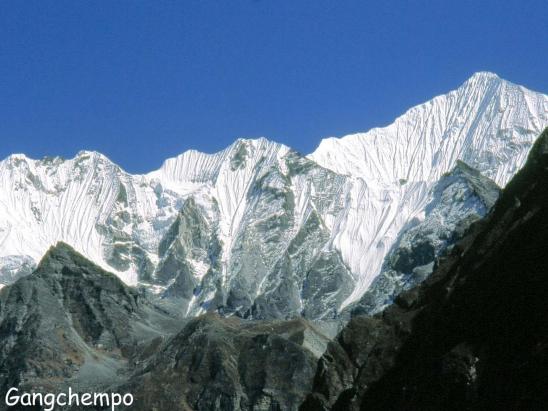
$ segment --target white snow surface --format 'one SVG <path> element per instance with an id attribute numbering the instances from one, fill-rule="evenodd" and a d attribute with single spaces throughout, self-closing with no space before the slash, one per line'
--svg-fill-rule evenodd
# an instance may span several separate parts
<path id="1" fill-rule="evenodd" d="M 475 74 L 458 89 L 410 109 L 389 126 L 339 138 L 323 139 L 316 151 L 309 156 L 315 162 L 338 173 L 348 175 L 355 179 L 347 217 L 335 234 L 334 246 L 341 250 L 344 260 L 357 276 L 358 285 L 344 305 L 358 299 L 379 272 L 384 258 L 402 228 L 414 217 L 420 217 L 428 200 L 428 193 L 442 174 L 451 170 L 459 159 L 477 169 L 503 187 L 524 163 L 532 143 L 548 124 L 548 96 L 534 92 L 501 79 L 493 73 L 481 72 Z"/>
<path id="2" fill-rule="evenodd" d="M 340 193 L 346 205 L 339 211 L 328 210 L 321 217 L 331 233 L 331 240 L 325 247 L 338 249 L 355 278 L 357 286 L 343 306 L 359 298 L 379 272 L 383 259 L 407 222 L 423 214 L 430 190 L 442 174 L 450 170 L 459 158 L 504 186 L 523 164 L 533 141 L 548 124 L 548 96 L 531 91 L 503 80 L 491 73 L 482 72 L 474 75 L 458 89 L 410 109 L 389 126 L 339 138 L 325 138 L 309 158 L 321 166 L 348 177 Z M 105 250 L 112 245 L 112 236 L 103 229 L 113 226 L 129 240 L 139 243 L 154 264 L 158 261 L 158 245 L 186 198 L 191 194 L 217 225 L 223 248 L 223 267 L 229 266 L 232 246 L 239 230 L 251 185 L 255 178 L 274 165 L 284 169 L 283 157 L 291 150 L 283 145 L 262 138 L 254 140 L 238 140 L 228 148 L 216 154 L 206 154 L 191 150 L 166 161 L 160 169 L 145 175 L 130 175 L 99 153 L 84 151 L 68 161 L 60 158 L 34 160 L 20 154 L 13 155 L 0 162 L 0 257 L 27 255 L 38 261 L 49 247 L 59 241 L 65 241 L 94 262 L 117 274 L 129 285 L 138 282 L 134 264 L 124 270 L 114 269 L 107 261 Z M 296 179 L 293 183 L 297 221 L 315 204 L 311 200 L 310 184 Z M 245 162 L 235 165 L 234 157 L 245 146 Z M 197 276 L 203 276 L 203 267 L 196 265 Z"/>

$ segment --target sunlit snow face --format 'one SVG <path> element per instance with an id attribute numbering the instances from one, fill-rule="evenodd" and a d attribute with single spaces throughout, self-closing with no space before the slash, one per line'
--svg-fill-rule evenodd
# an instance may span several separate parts
<path id="1" fill-rule="evenodd" d="M 298 235 L 317 237 L 298 250 L 310 249 L 318 259 L 333 252 L 339 256 L 352 288 L 341 302 L 339 293 L 332 304 L 340 309 L 360 297 L 380 271 L 383 261 L 404 227 L 414 220 L 423 218 L 432 188 L 443 174 L 451 170 L 459 159 L 479 169 L 503 186 L 523 163 L 533 140 L 548 123 L 548 97 L 508 83 L 486 72 L 474 76 L 459 89 L 411 109 L 387 127 L 341 138 L 323 140 L 316 151 L 305 158 L 286 147 L 264 139 L 240 140 L 218 154 L 207 154 L 191 151 L 169 160 L 158 170 L 146 175 L 130 175 L 98 153 L 82 152 L 70 161 L 57 158 L 35 161 L 19 154 L 0 162 L 0 257 L 29 255 L 36 263 L 50 245 L 63 240 L 94 261 L 132 284 L 145 279 L 153 283 L 156 268 L 161 260 L 158 248 L 188 197 L 193 197 L 219 242 L 219 282 L 229 287 L 249 287 L 251 300 L 272 292 L 274 269 Z M 194 282 L 213 281 L 207 274 L 211 263 L 203 259 L 189 258 Z M 313 214 L 318 220 L 321 234 L 301 234 Z M 253 271 L 249 262 L 242 262 L 243 250 L 256 250 L 257 256 L 247 256 L 257 267 L 245 282 L 243 273 Z M 297 293 L 294 301 L 302 301 L 302 296 Z"/>

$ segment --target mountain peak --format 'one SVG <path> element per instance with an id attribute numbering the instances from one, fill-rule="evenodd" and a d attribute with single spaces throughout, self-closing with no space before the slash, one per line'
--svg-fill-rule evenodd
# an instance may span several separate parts
<path id="1" fill-rule="evenodd" d="M 73 159 L 73 161 L 81 161 L 88 160 L 100 162 L 114 165 L 114 163 L 105 155 L 100 152 L 92 150 L 80 150 Z"/>
<path id="2" fill-rule="evenodd" d="M 513 84 L 508 81 L 503 79 L 496 74 L 492 72 L 486 71 L 481 71 L 475 73 L 462 84 L 456 91 L 466 90 L 470 89 L 474 90 L 479 88 L 480 89 L 487 89 L 494 86 L 495 87 L 502 84 Z"/>
<path id="3" fill-rule="evenodd" d="M 223 165 L 232 164 L 234 160 L 234 156 L 241 157 L 236 159 L 238 163 L 245 158 L 255 158 L 254 164 L 261 158 L 271 157 L 281 152 L 287 152 L 290 148 L 280 143 L 274 142 L 263 137 L 253 139 L 239 138 L 223 150 L 213 153 L 206 153 L 195 150 L 188 150 L 175 157 L 165 160 L 161 168 L 148 174 L 148 176 L 154 178 L 165 177 L 169 180 L 176 181 L 199 182 L 210 182 L 216 179 Z"/>
<path id="4" fill-rule="evenodd" d="M 5 159 L 12 160 L 26 160 L 30 159 L 24 154 L 22 153 L 15 153 L 10 155 Z"/>
<path id="5" fill-rule="evenodd" d="M 397 236 L 398 232 L 423 209 L 427 201 L 427 193 L 445 172 L 450 172 L 460 159 L 503 187 L 524 163 L 534 140 L 548 124 L 548 97 L 501 79 L 492 72 L 480 72 L 475 74 L 460 87 L 408 110 L 388 126 L 336 139 L 324 139 L 309 158 L 318 164 L 339 174 L 347 175 L 364 182 L 366 195 L 357 192 L 355 197 L 366 198 L 366 202 L 355 205 L 369 210 L 368 233 L 362 236 L 369 239 L 366 249 L 379 251 L 353 252 L 348 259 L 351 271 L 360 273 L 360 284 L 348 302 L 359 297 L 379 271 L 384 255 Z M 345 243 L 356 244 L 355 236 L 350 231 L 345 239 L 341 233 L 337 238 L 343 248 Z M 386 198 L 385 203 L 378 203 L 378 198 Z"/>
<path id="6" fill-rule="evenodd" d="M 65 266 L 70 266 L 75 264 L 80 265 L 87 265 L 92 266 L 102 273 L 104 270 L 91 261 L 87 259 L 68 244 L 62 241 L 58 241 L 56 244 L 51 246 L 39 262 L 37 269 L 44 269 L 44 267 L 51 267 L 53 263 L 56 266 L 60 265 Z"/>
<path id="7" fill-rule="evenodd" d="M 478 71 L 480 72 L 475 72 L 468 80 L 468 81 L 473 80 L 503 80 L 503 79 L 499 77 L 496 73 L 488 71 Z"/>
<path id="8" fill-rule="evenodd" d="M 65 242 L 63 241 L 58 241 L 58 242 L 51 246 L 46 253 L 44 257 L 48 255 L 52 256 L 55 255 L 60 255 L 69 253 L 74 254 L 78 254 L 78 252 L 71 246 Z"/>
<path id="9" fill-rule="evenodd" d="M 286 151 L 290 148 L 284 145 L 284 144 L 273 141 L 264 137 L 259 137 L 257 138 L 237 138 L 234 143 L 229 146 L 224 150 L 219 153 L 227 151 L 237 151 L 242 149 L 242 147 L 248 148 L 260 153 L 268 151 L 276 151 L 281 150 Z"/>
<path id="10" fill-rule="evenodd" d="M 500 78 L 496 73 L 481 71 L 474 74 L 457 89 L 411 108 L 386 127 L 374 128 L 367 132 L 348 135 L 340 138 L 325 138 L 309 157 L 320 165 L 336 172 L 369 180 L 395 181 L 401 178 L 409 179 L 409 175 L 437 170 L 443 173 L 451 170 L 457 160 L 462 160 L 494 180 L 503 186 L 524 162 L 528 151 L 533 141 L 548 123 L 548 96 L 528 90 Z M 489 152 L 501 161 L 512 164 L 512 157 L 517 166 L 512 166 L 513 171 L 494 174 L 493 158 L 489 159 Z M 508 148 L 503 141 L 512 141 L 518 158 L 507 153 Z M 422 147 L 421 151 L 429 158 L 418 159 L 415 152 L 407 147 Z M 387 170 L 379 169 L 380 164 L 391 166 Z M 443 163 L 443 170 L 439 170 L 437 162 Z M 417 176 L 421 181 L 425 175 Z"/>
<path id="11" fill-rule="evenodd" d="M 75 157 L 77 158 L 89 156 L 93 157 L 97 157 L 97 156 L 101 157 L 105 157 L 103 154 L 97 151 L 91 150 L 79 150 Z"/>
<path id="12" fill-rule="evenodd" d="M 235 140 L 235 142 L 231 145 L 234 145 L 240 143 L 244 143 L 254 145 L 258 145 L 267 143 L 268 144 L 278 144 L 270 140 L 265 137 L 261 136 L 262 137 L 252 138 L 240 137 Z"/>
<path id="13" fill-rule="evenodd" d="M 0 165 L 4 164 L 5 165 L 6 165 L 10 168 L 16 167 L 22 164 L 27 163 L 32 160 L 24 154 L 20 153 L 15 153 L 8 156 L 4 159 L 0 161 Z"/>

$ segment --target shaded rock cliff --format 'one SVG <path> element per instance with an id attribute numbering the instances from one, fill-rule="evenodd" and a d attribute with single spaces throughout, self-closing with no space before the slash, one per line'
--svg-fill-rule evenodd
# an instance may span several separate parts
<path id="1" fill-rule="evenodd" d="M 342 331 L 319 362 L 313 391 L 302 405 L 301 410 L 471 410 L 502 409 L 523 410 L 546 409 L 548 394 L 544 383 L 548 378 L 548 256 L 545 251 L 548 240 L 548 131 L 544 131 L 533 147 L 525 166 L 510 182 L 487 218 L 473 225 L 469 234 L 456 245 L 450 254 L 439 262 L 432 275 L 421 285 L 399 295 L 394 304 L 375 316 L 356 316 Z"/>

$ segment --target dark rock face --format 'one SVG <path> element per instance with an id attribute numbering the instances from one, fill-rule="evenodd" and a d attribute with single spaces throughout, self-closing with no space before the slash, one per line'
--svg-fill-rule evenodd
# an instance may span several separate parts
<path id="1" fill-rule="evenodd" d="M 193 297 L 200 292 L 201 286 L 199 279 L 195 275 L 197 265 L 203 267 L 202 276 L 206 277 L 205 282 L 220 271 L 219 261 L 220 251 L 220 244 L 214 229 L 207 220 L 193 198 L 191 196 L 184 204 L 176 220 L 166 235 L 162 240 L 159 247 L 159 255 L 161 260 L 155 273 L 155 282 L 167 287 L 162 296 L 177 299 L 182 312 L 189 315 L 189 304 Z"/>
<path id="2" fill-rule="evenodd" d="M 222 318 L 215 314 L 208 314 L 190 321 L 186 327 L 172 339 L 144 366 L 132 377 L 129 384 L 121 389 L 136 393 L 135 404 L 131 410 L 281 410 L 296 410 L 306 394 L 311 389 L 317 361 L 327 345 L 328 340 L 303 320 L 264 322 L 245 321 L 236 317 Z"/>
<path id="3" fill-rule="evenodd" d="M 420 286 L 400 294 L 393 305 L 374 317 L 360 316 L 354 317 L 319 361 L 313 391 L 302 405 L 301 410 L 474 410 L 497 409 L 528 410 L 547 409 L 548 396 L 545 383 L 548 379 L 548 256 L 546 252 L 548 238 L 548 130 L 541 135 L 531 152 L 526 165 L 509 184 L 487 218 L 473 225 L 470 231 L 438 265 L 431 276 Z"/>
<path id="4" fill-rule="evenodd" d="M 336 318 L 338 313 L 336 307 L 351 293 L 354 281 L 350 272 L 344 264 L 340 255 L 337 251 L 324 251 L 318 252 L 319 244 L 329 241 L 329 235 L 317 213 L 312 211 L 307 220 L 274 267 L 267 279 L 267 286 L 264 293 L 256 298 L 252 307 L 251 316 L 256 319 L 292 318 L 299 315 L 306 318 L 319 320 Z"/>
<path id="5" fill-rule="evenodd" d="M 164 339 L 180 327 L 180 320 L 153 304 L 141 293 L 124 285 L 115 275 L 106 272 L 85 259 L 64 243 L 60 243 L 49 250 L 34 273 L 23 278 L 0 291 L 0 392 L 5 393 L 9 387 L 18 387 L 22 390 L 38 389 L 44 391 L 54 391 L 66 388 L 68 382 L 76 390 L 104 387 L 121 382 L 145 347 L 155 340 Z"/>

